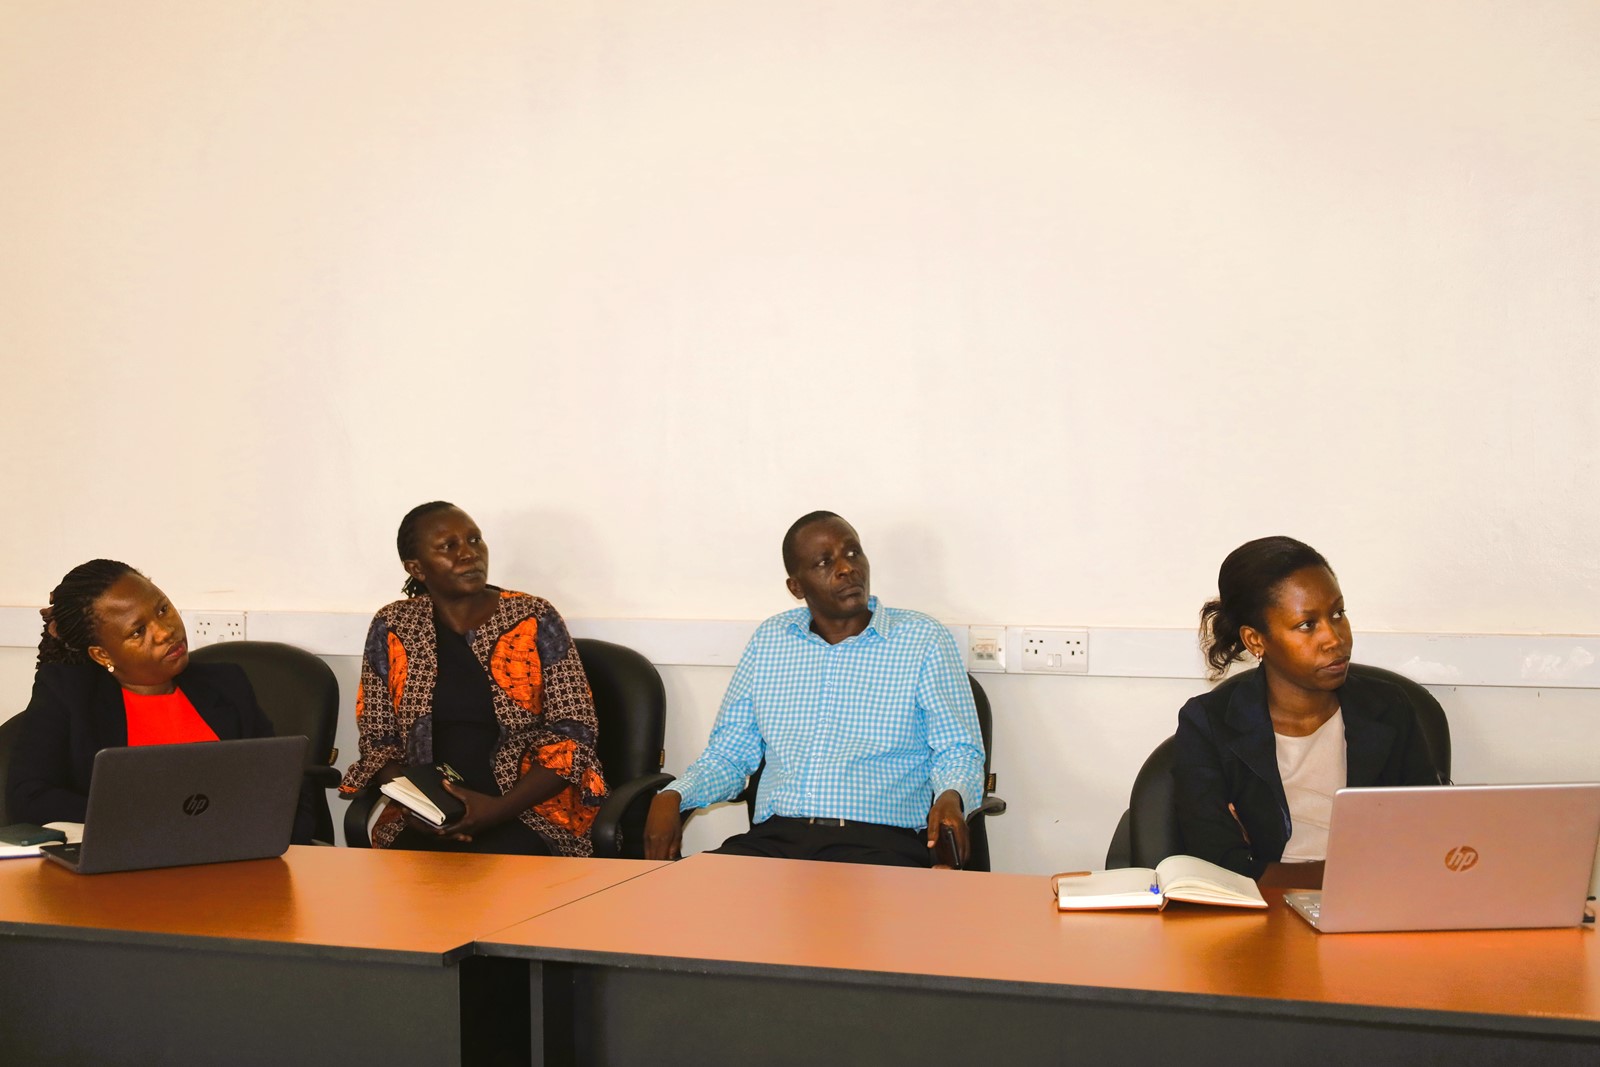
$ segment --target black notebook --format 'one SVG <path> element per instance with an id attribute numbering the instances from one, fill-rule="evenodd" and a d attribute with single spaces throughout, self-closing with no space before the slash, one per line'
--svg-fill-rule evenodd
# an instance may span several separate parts
<path id="1" fill-rule="evenodd" d="M 462 776 L 445 763 L 432 766 L 424 765 L 409 766 L 401 775 L 379 787 L 382 794 L 401 804 L 432 825 L 442 826 L 456 821 L 465 815 L 466 809 L 463 801 L 449 793 L 443 786 L 446 779 L 459 786 L 463 784 Z"/>

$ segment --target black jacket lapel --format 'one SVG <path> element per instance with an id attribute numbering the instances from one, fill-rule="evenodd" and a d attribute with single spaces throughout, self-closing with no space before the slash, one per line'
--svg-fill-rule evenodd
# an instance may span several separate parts
<path id="1" fill-rule="evenodd" d="M 200 716 L 220 739 L 241 736 L 238 724 L 242 717 L 227 691 L 217 684 L 213 676 L 207 670 L 191 667 L 176 679 L 177 686 L 184 694 Z"/>
<path id="2" fill-rule="evenodd" d="M 1229 748 L 1252 773 L 1268 785 L 1281 811 L 1287 811 L 1287 804 L 1277 763 L 1276 743 L 1266 702 L 1264 680 L 1259 668 L 1243 678 L 1230 696 L 1223 722 L 1232 734 L 1225 741 Z"/>
<path id="3" fill-rule="evenodd" d="M 127 715 L 122 696 L 122 688 L 110 673 L 96 669 L 93 673 L 89 703 L 96 749 L 115 746 L 122 747 L 128 745 Z"/>

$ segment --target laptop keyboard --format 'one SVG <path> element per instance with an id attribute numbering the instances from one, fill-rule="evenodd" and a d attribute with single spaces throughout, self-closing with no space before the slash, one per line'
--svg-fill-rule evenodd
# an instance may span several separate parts
<path id="1" fill-rule="evenodd" d="M 1292 893 L 1286 895 L 1285 899 L 1315 926 L 1320 919 L 1322 893 Z"/>

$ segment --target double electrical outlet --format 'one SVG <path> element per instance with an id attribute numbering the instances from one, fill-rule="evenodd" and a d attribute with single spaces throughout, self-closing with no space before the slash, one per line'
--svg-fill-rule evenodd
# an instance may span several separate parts
<path id="1" fill-rule="evenodd" d="M 1019 673 L 1086 674 L 1088 670 L 1089 630 L 1083 629 L 984 626 L 969 626 L 968 631 L 967 667 L 974 672 Z"/>
<path id="2" fill-rule="evenodd" d="M 191 612 L 184 617 L 188 643 L 191 649 L 228 641 L 244 640 L 246 636 L 246 617 L 244 612 Z"/>

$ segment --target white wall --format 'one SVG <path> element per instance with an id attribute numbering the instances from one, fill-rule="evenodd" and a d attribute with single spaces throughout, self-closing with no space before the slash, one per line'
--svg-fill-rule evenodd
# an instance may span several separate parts
<path id="1" fill-rule="evenodd" d="M 136 561 L 189 605 L 365 610 L 396 591 L 392 530 L 406 506 L 443 494 L 486 524 L 504 580 L 541 589 L 574 615 L 750 618 L 784 606 L 774 544 L 788 519 L 816 505 L 845 511 L 868 539 L 884 594 L 952 618 L 1163 626 L 1192 618 L 1224 552 L 1250 535 L 1293 531 L 1335 560 L 1362 624 L 1380 629 L 1600 632 L 1597 328 L 1600 324 L 1600 81 L 1593 76 L 1600 12 L 1592 3 L 959 3 L 481 2 L 34 4 L 0 3 L 0 142 L 9 146 L 0 221 L 8 411 L 0 437 L 11 521 L 0 526 L 0 603 L 32 603 L 75 561 L 106 552 Z"/>
<path id="2" fill-rule="evenodd" d="M 569 616 L 752 619 L 787 606 L 775 549 L 786 522 L 813 506 L 842 510 L 864 535 L 883 597 L 958 622 L 1187 626 L 1229 547 L 1269 531 L 1305 537 L 1336 563 L 1360 629 L 1600 634 L 1600 362 L 1600 128 L 1600 8 L 1586 1 L 1307 5 L 1043 0 L 999 4 L 644 2 L 582 4 L 170 0 L 131 5 L 0 1 L 0 352 L 5 360 L 0 604 L 36 604 L 69 566 L 96 554 L 134 561 L 188 608 L 367 611 L 397 593 L 393 527 L 409 505 L 441 495 L 467 506 L 490 534 L 498 581 L 548 594 Z M 1045 821 L 1016 820 L 1015 850 L 1058 847 L 1069 864 L 1183 694 L 1167 683 L 1004 679 L 996 705 L 1056 741 L 1006 773 Z M 1482 709 L 1485 757 L 1525 736 L 1520 691 Z M 1559 696 L 1573 722 L 1593 723 L 1591 691 Z M 700 675 L 683 699 L 714 700 Z"/>

